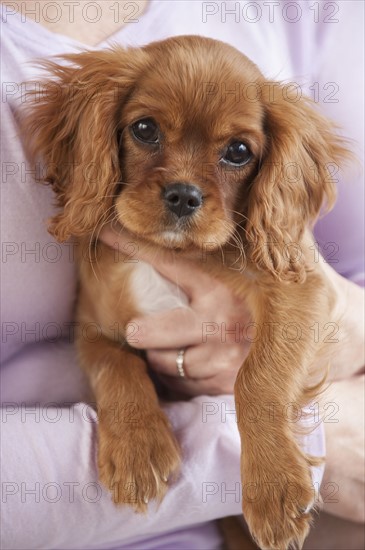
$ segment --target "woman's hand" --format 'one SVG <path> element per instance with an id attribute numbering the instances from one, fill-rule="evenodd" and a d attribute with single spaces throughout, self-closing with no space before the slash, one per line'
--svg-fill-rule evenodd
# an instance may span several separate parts
<path id="1" fill-rule="evenodd" d="M 185 292 L 189 299 L 189 307 L 171 310 L 131 320 L 138 328 L 137 342 L 129 342 L 133 347 L 147 350 L 147 356 L 150 364 L 156 372 L 165 377 L 165 381 L 170 386 L 192 395 L 232 393 L 237 372 L 247 355 L 250 347 L 249 338 L 254 336 L 247 327 L 251 320 L 248 310 L 243 301 L 234 296 L 228 288 L 195 265 L 167 250 L 158 258 L 147 248 L 138 250 L 137 259 L 149 262 L 164 276 L 174 282 Z M 338 323 L 338 337 L 339 343 L 335 346 L 329 379 L 336 380 L 347 378 L 358 373 L 365 363 L 364 350 L 364 290 L 336 273 L 331 267 L 322 260 L 322 266 L 335 297 L 333 316 L 329 321 Z M 128 246 L 134 239 L 125 230 L 116 232 L 108 225 L 102 231 L 101 238 L 107 245 L 130 251 Z M 188 377 L 179 379 L 176 363 L 177 354 L 180 349 L 185 349 L 184 368 Z"/>
<path id="2" fill-rule="evenodd" d="M 334 340 L 335 344 L 328 344 L 334 346 L 331 358 L 331 366 L 328 380 L 332 381 L 349 378 L 362 372 L 365 362 L 365 314 L 364 310 L 365 300 L 365 294 L 364 289 L 340 275 L 328 264 L 321 258 L 323 268 L 332 292 L 335 297 L 334 306 L 329 325 L 337 324 L 337 330 Z"/>
<path id="3" fill-rule="evenodd" d="M 331 362 L 331 367 L 328 380 L 332 382 L 320 399 L 322 406 L 326 438 L 326 454 L 325 471 L 321 489 L 325 512 L 351 521 L 365 522 L 364 500 L 365 484 L 364 462 L 365 458 L 364 437 L 365 430 L 364 417 L 365 378 L 364 371 L 365 357 L 364 332 L 364 289 L 339 275 L 327 264 L 323 264 L 328 279 L 334 290 L 336 298 L 335 302 L 334 319 L 338 325 L 337 340 Z"/>
<path id="4" fill-rule="evenodd" d="M 204 394 L 215 395 L 232 393 L 237 373 L 248 353 L 250 342 L 242 336 L 246 333 L 245 328 L 251 320 L 246 306 L 243 301 L 234 296 L 228 288 L 190 262 L 167 252 L 162 258 L 157 259 L 146 250 L 139 253 L 138 259 L 148 262 L 165 277 L 177 283 L 189 298 L 189 307 L 179 308 L 131 320 L 138 329 L 130 343 L 133 347 L 146 350 L 149 363 L 154 370 L 161 375 L 169 387 L 190 395 L 200 395 Z M 105 228 L 101 235 L 102 241 L 114 248 L 117 244 L 121 250 L 134 239 L 125 232 L 116 234 L 111 228 Z M 177 354 L 180 349 L 185 349 L 184 360 L 184 367 L 186 378 L 179 377 L 176 362 Z"/>
<path id="5" fill-rule="evenodd" d="M 165 277 L 178 283 L 187 295 L 190 303 L 188 308 L 180 308 L 133 320 L 139 327 L 138 342 L 130 345 L 146 350 L 150 364 L 164 379 L 170 387 L 191 395 L 232 393 L 237 372 L 248 354 L 250 343 L 241 336 L 248 333 L 245 329 L 251 320 L 245 304 L 237 299 L 226 287 L 189 262 L 168 253 L 158 260 L 144 250 L 139 259 L 149 262 Z M 327 409 L 327 421 L 325 416 L 325 427 L 327 443 L 327 451 L 325 475 L 321 490 L 325 511 L 353 521 L 364 521 L 364 499 L 365 478 L 363 469 L 364 457 L 364 385 L 365 377 L 363 373 L 364 357 L 364 290 L 339 275 L 327 264 L 322 264 L 336 297 L 335 302 L 334 319 L 338 320 L 338 332 L 339 342 L 333 356 L 333 363 L 329 378 L 332 382 L 329 391 L 323 395 L 322 404 L 335 404 L 337 415 L 329 415 L 333 409 Z M 110 246 L 124 246 L 133 240 L 127 233 L 117 234 L 110 227 L 102 231 L 102 240 Z M 179 378 L 175 360 L 179 349 L 185 349 L 184 366 L 188 378 Z"/>
<path id="6" fill-rule="evenodd" d="M 324 400 L 327 404 L 327 419 L 324 415 L 327 451 L 325 472 L 321 488 L 321 492 L 324 504 L 324 511 L 351 521 L 364 522 L 365 518 L 364 502 L 365 484 L 364 462 L 365 458 L 364 439 L 365 428 L 364 417 L 365 375 L 358 375 L 345 380 L 336 381 L 331 386 Z"/>

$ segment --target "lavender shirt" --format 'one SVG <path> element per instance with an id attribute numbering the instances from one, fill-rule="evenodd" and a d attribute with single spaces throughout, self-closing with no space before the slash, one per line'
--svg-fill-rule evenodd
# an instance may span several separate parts
<path id="1" fill-rule="evenodd" d="M 72 248 L 56 244 L 46 232 L 45 221 L 54 210 L 51 190 L 36 185 L 25 157 L 14 116 L 19 106 L 19 83 L 38 76 L 30 60 L 76 50 L 80 45 L 65 37 L 52 33 L 28 19 L 24 21 L 9 8 L 2 7 L 2 128 L 1 132 L 2 192 L 1 214 L 2 236 L 2 298 L 1 385 L 2 417 L 2 548 L 7 549 L 37 548 L 74 549 L 134 548 L 145 549 L 216 549 L 222 542 L 212 519 L 240 512 L 239 459 L 240 447 L 232 396 L 200 397 L 165 407 L 183 450 L 183 470 L 158 510 L 152 503 L 146 517 L 137 516 L 129 507 L 115 509 L 106 491 L 98 484 L 95 464 L 96 442 L 96 416 L 83 402 L 84 382 L 76 363 L 72 340 L 72 316 L 76 289 Z M 322 111 L 340 124 L 345 135 L 353 139 L 353 147 L 361 159 L 363 148 L 363 49 L 362 37 L 363 3 L 349 1 L 332 3 L 340 12 L 324 11 L 321 2 L 317 11 L 307 2 L 276 3 L 176 1 L 152 0 L 139 22 L 128 24 L 110 40 L 100 44 L 140 45 L 177 34 L 201 34 L 228 42 L 252 58 L 267 77 L 295 81 L 320 104 Z M 316 237 L 334 268 L 345 276 L 360 284 L 364 282 L 363 184 L 358 168 L 339 174 L 339 200 L 333 212 L 317 224 Z M 302 444 L 313 454 L 324 453 L 323 431 L 320 425 Z M 315 485 L 320 483 L 321 471 L 313 471 Z"/>

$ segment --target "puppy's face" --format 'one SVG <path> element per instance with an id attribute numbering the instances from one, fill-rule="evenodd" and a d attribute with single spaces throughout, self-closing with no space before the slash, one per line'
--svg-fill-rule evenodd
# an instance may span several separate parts
<path id="1" fill-rule="evenodd" d="M 202 37 L 185 36 L 154 43 L 139 49 L 113 49 L 65 56 L 66 64 L 44 63 L 57 82 L 56 95 L 43 94 L 32 106 L 26 126 L 34 141 L 33 151 L 44 158 L 47 168 L 47 180 L 52 182 L 61 210 L 53 219 L 50 230 L 59 240 L 93 234 L 110 220 L 117 220 L 132 233 L 161 246 L 187 251 L 201 249 L 206 243 L 218 247 L 239 235 L 239 240 L 253 264 L 279 279 L 304 279 L 305 265 L 292 243 L 300 243 L 305 228 L 316 218 L 324 201 L 330 204 L 334 197 L 334 185 L 327 167 L 347 154 L 331 124 L 316 112 L 297 89 L 292 94 L 282 84 L 266 81 L 255 65 L 242 54 L 226 44 Z"/>
<path id="2" fill-rule="evenodd" d="M 123 179 L 120 193 L 114 202 L 118 219 L 128 230 L 161 246 L 177 248 L 181 250 L 201 248 L 207 243 L 218 246 L 227 242 L 242 219 L 242 202 L 254 175 L 265 145 L 264 112 L 261 102 L 250 103 L 238 97 L 238 85 L 241 89 L 259 74 L 253 65 L 246 67 L 222 59 L 219 72 L 213 65 L 213 59 L 201 56 L 191 62 L 181 49 L 171 55 L 167 54 L 163 65 L 140 78 L 135 89 L 122 109 L 120 122 L 121 132 L 119 145 Z"/>

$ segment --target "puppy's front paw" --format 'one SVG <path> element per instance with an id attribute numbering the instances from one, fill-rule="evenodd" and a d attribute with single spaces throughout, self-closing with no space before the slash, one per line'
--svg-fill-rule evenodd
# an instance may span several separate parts
<path id="1" fill-rule="evenodd" d="M 148 421 L 127 425 L 122 423 L 112 429 L 105 423 L 101 423 L 99 427 L 99 453 L 98 457 L 99 475 L 101 482 L 111 490 L 113 499 L 116 504 L 129 504 L 139 512 L 145 512 L 149 501 L 153 499 L 162 500 L 168 487 L 167 482 L 177 473 L 180 463 L 180 454 L 178 445 L 163 413 L 158 411 L 151 421 L 151 415 Z"/>
<path id="2" fill-rule="evenodd" d="M 253 537 L 262 550 L 287 550 L 291 548 L 301 548 L 310 528 L 311 518 L 310 510 L 313 506 L 315 496 L 311 478 L 309 466 L 305 457 L 297 453 L 291 456 L 287 455 L 286 460 L 280 461 L 281 467 L 277 464 L 266 464 L 266 468 L 256 462 L 250 464 L 248 460 L 243 461 L 242 476 L 244 487 L 248 488 L 247 495 L 243 490 L 243 512 Z"/>

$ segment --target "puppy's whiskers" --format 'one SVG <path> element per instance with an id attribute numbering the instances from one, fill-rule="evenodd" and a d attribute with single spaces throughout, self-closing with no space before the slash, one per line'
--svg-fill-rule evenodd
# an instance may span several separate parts
<path id="1" fill-rule="evenodd" d="M 229 211 L 233 214 L 235 214 L 243 218 L 243 220 L 235 225 L 239 227 L 240 227 L 243 232 L 248 236 L 249 235 L 246 229 L 242 225 L 244 222 L 249 221 L 249 218 L 240 212 L 235 210 L 230 209 L 232 210 Z"/>

